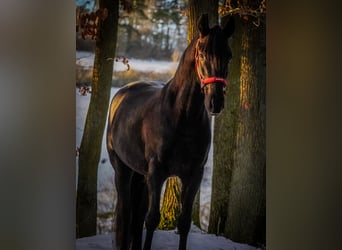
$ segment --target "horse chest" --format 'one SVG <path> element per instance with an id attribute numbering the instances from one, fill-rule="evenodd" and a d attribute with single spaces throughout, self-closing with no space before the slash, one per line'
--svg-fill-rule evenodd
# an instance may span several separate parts
<path id="1" fill-rule="evenodd" d="M 167 167 L 170 174 L 178 175 L 187 172 L 191 172 L 195 168 L 201 167 L 205 164 L 207 157 L 210 145 L 210 133 L 203 133 L 199 135 L 193 134 L 188 135 L 182 134 L 175 135 L 171 141 L 169 138 L 169 142 L 164 150 L 162 157 L 162 161 Z"/>

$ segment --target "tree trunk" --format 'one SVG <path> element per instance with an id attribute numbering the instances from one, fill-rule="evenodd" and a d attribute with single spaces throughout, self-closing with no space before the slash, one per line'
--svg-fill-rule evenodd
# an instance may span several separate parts
<path id="1" fill-rule="evenodd" d="M 263 19 L 258 28 L 254 23 L 255 19 L 245 16 L 235 15 L 236 27 L 232 37 L 231 46 L 233 57 L 229 67 L 229 83 L 225 105 L 225 109 L 222 115 L 215 120 L 214 151 L 214 165 L 211 210 L 210 217 L 209 232 L 223 235 L 235 241 L 256 245 L 265 243 L 265 219 L 266 203 L 265 184 L 266 159 L 265 152 L 265 99 L 266 63 L 265 24 Z"/>
<path id="2" fill-rule="evenodd" d="M 177 224 L 177 219 L 179 215 L 181 207 L 180 206 L 179 197 L 180 199 L 181 182 L 179 178 L 175 177 L 170 177 L 172 178 L 168 178 L 166 185 L 161 212 L 161 219 L 158 228 L 162 230 L 171 230 L 176 228 Z"/>
<path id="3" fill-rule="evenodd" d="M 100 7 L 103 11 L 106 7 L 108 14 L 99 24 L 96 42 L 95 58 L 94 62 L 92 84 L 92 91 L 91 98 L 87 114 L 86 121 L 79 152 L 79 167 L 77 191 L 76 214 L 76 234 L 77 238 L 88 236 L 96 234 L 97 202 L 97 175 L 100 156 L 103 133 L 105 126 L 112 82 L 113 66 L 113 60 L 106 60 L 109 58 L 114 58 L 117 38 L 118 14 L 118 1 L 104 0 L 100 0 Z"/>
<path id="4" fill-rule="evenodd" d="M 263 22 L 258 28 L 249 19 L 248 21 L 240 19 L 240 30 L 235 37 L 240 43 L 241 49 L 240 60 L 240 77 L 239 114 L 236 135 L 236 148 L 234 156 L 235 162 L 231 178 L 230 193 L 228 209 L 228 219 L 225 230 L 225 235 L 234 241 L 243 242 L 255 245 L 265 243 L 266 193 L 265 195 L 266 182 L 265 178 L 266 170 L 265 141 L 265 100 L 266 66 L 266 58 L 265 27 Z"/>
<path id="5" fill-rule="evenodd" d="M 203 14 L 208 13 L 209 19 L 209 26 L 212 26 L 218 22 L 218 0 L 189 0 L 188 3 L 188 45 L 197 33 L 197 21 L 199 17 Z"/>

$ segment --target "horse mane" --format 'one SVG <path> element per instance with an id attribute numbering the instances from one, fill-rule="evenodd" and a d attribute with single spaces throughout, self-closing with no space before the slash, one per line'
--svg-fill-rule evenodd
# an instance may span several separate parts
<path id="1" fill-rule="evenodd" d="M 179 89 L 181 85 L 187 82 L 187 84 L 198 82 L 198 78 L 195 69 L 195 49 L 197 41 L 200 38 L 198 33 L 191 41 L 187 47 L 184 51 L 180 59 L 178 66 L 174 75 L 166 84 L 165 93 L 168 89 L 172 90 Z M 218 48 L 214 47 L 216 43 L 216 39 L 224 39 L 221 27 L 218 25 L 214 25 L 209 31 L 211 37 L 208 41 L 208 47 L 213 46 L 213 51 L 219 51 L 223 48 Z"/>
<path id="2" fill-rule="evenodd" d="M 163 100 L 164 105 L 169 106 L 175 109 L 177 113 L 173 113 L 173 117 L 180 117 L 183 113 L 187 114 L 193 112 L 198 112 L 198 115 L 202 115 L 202 111 L 204 107 L 203 102 L 203 95 L 200 94 L 194 95 L 194 91 L 201 93 L 200 84 L 195 67 L 195 54 L 196 44 L 199 38 L 200 38 L 198 33 L 191 41 L 188 46 L 184 51 L 182 55 L 175 73 L 173 77 L 166 84 L 161 93 L 161 97 Z M 212 46 L 212 54 L 220 53 L 223 48 L 215 47 L 216 41 L 218 39 L 223 39 L 224 35 L 220 26 L 215 24 L 209 31 L 210 35 L 210 39 L 208 40 L 209 48 Z M 192 107 L 194 102 L 193 98 L 197 98 L 196 102 L 199 106 Z M 174 119 L 177 121 L 177 118 Z"/>
<path id="3" fill-rule="evenodd" d="M 165 85 L 161 92 L 161 96 L 163 105 L 169 106 L 174 108 L 175 112 L 173 115 L 175 122 L 178 122 L 176 117 L 180 117 L 181 113 L 186 113 L 190 112 L 191 107 L 190 106 L 191 102 L 194 97 L 193 92 L 197 89 L 200 93 L 200 84 L 195 69 L 195 47 L 198 37 L 197 35 L 190 43 L 183 53 L 180 59 L 178 66 L 174 75 Z"/>

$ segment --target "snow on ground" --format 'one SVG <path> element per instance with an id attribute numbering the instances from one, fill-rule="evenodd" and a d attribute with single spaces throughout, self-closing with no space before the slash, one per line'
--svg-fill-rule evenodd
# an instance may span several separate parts
<path id="1" fill-rule="evenodd" d="M 171 71 L 175 71 L 178 64 L 177 62 L 168 61 L 146 60 L 132 58 L 128 58 L 130 69 L 138 71 L 156 72 L 159 73 Z M 94 54 L 90 52 L 78 51 L 76 53 L 76 63 L 86 68 L 92 68 L 94 60 Z M 114 65 L 114 71 L 126 71 L 128 66 L 124 65 L 119 59 L 119 62 L 115 62 Z"/>
<path id="2" fill-rule="evenodd" d="M 203 233 L 197 228 L 193 226 L 191 231 L 188 236 L 188 240 L 187 247 L 188 250 L 257 250 L 257 248 L 250 246 L 246 244 L 237 243 L 223 237 L 210 234 Z M 87 237 L 76 240 L 76 250 L 113 250 L 112 243 L 112 234 L 104 234 L 90 237 Z M 174 231 L 164 231 L 159 230 L 155 231 L 152 243 L 152 250 L 174 250 L 178 249 L 179 235 Z"/>

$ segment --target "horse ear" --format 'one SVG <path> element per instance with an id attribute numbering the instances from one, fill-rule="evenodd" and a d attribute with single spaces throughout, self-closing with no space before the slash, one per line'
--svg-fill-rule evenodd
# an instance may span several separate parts
<path id="1" fill-rule="evenodd" d="M 202 14 L 198 20 L 197 24 L 199 32 L 200 32 L 200 36 L 202 37 L 206 36 L 209 32 L 210 28 L 209 30 L 209 25 L 208 14 Z"/>
<path id="2" fill-rule="evenodd" d="M 223 27 L 223 31 L 228 38 L 232 35 L 235 29 L 235 22 L 233 17 L 230 17 L 229 20 L 224 23 Z"/>

